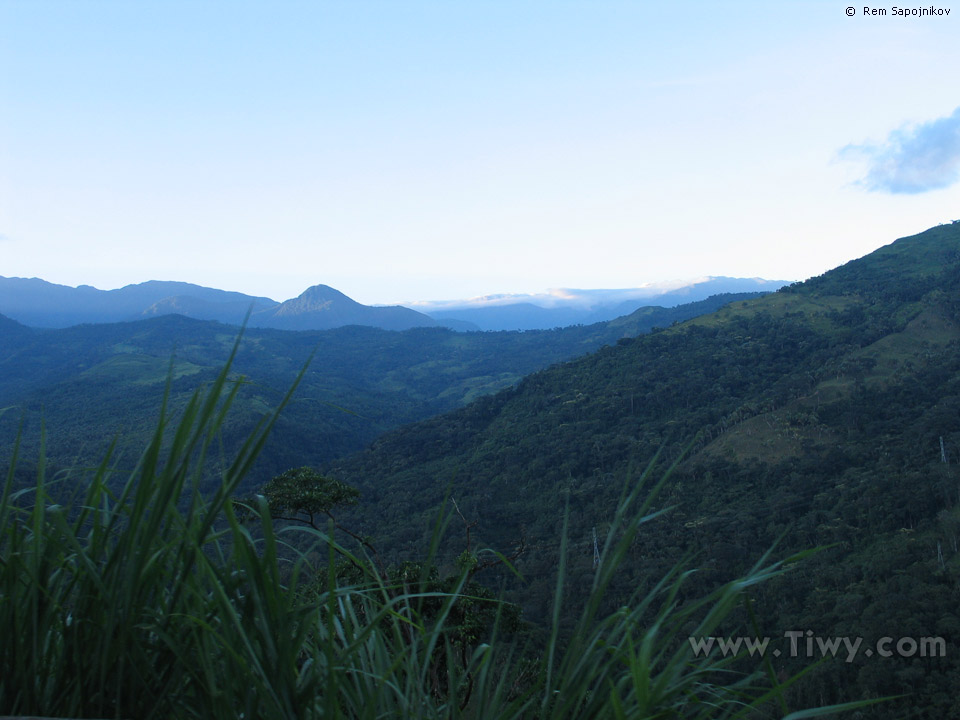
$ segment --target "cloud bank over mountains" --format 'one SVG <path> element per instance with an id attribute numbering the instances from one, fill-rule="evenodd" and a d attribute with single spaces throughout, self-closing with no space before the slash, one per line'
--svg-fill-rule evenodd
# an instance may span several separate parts
<path id="1" fill-rule="evenodd" d="M 841 149 L 839 154 L 842 159 L 866 161 L 868 171 L 858 183 L 869 190 L 894 194 L 917 194 L 948 187 L 960 180 L 960 106 L 951 115 L 913 126 L 905 126 L 891 132 L 885 142 L 880 144 L 868 143 L 857 145 L 849 145 Z"/>
<path id="2" fill-rule="evenodd" d="M 630 289 L 579 289 L 561 288 L 533 294 L 496 294 L 460 300 L 415 302 L 408 305 L 442 322 L 458 321 L 471 323 L 482 330 L 519 330 L 546 329 L 576 324 L 589 324 L 608 321 L 631 313 L 644 306 L 674 307 L 681 304 L 699 301 L 711 296 L 727 293 L 773 292 L 788 281 L 772 281 L 759 278 L 736 278 L 712 276 L 692 280 L 652 283 Z"/>
<path id="3" fill-rule="evenodd" d="M 423 300 L 403 303 L 407 306 L 423 312 L 437 312 L 445 309 L 493 307 L 527 303 L 543 308 L 572 307 L 590 308 L 611 303 L 653 298 L 711 281 L 712 277 L 697 277 L 699 278 L 648 283 L 636 288 L 612 289 L 592 289 L 552 288 L 540 293 L 511 293 L 493 294 L 463 299 L 433 301 Z M 760 285 L 769 282 L 758 278 L 754 279 Z"/>

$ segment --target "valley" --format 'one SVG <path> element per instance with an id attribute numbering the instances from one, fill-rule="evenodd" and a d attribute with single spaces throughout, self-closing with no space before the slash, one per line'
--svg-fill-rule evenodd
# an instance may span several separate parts
<path id="1" fill-rule="evenodd" d="M 353 326 L 324 331 L 244 330 L 229 374 L 239 391 L 217 437 L 229 456 L 301 374 L 299 387 L 274 425 L 257 462 L 234 490 L 246 496 L 286 469 L 308 465 L 357 492 L 356 505 L 337 509 L 337 525 L 376 547 L 392 568 L 430 566 L 447 575 L 484 548 L 509 557 L 515 573 L 498 560 L 476 576 L 490 592 L 499 588 L 540 643 L 558 596 L 564 611 L 554 618 L 563 642 L 576 642 L 576 617 L 587 600 L 599 556 L 618 542 L 623 495 L 636 494 L 654 513 L 629 536 L 596 611 L 607 615 L 638 594 L 650 593 L 682 563 L 697 570 L 683 581 L 677 603 L 721 592 L 729 578 L 749 576 L 766 556 L 789 564 L 751 592 L 751 602 L 725 621 L 731 632 L 749 620 L 757 633 L 774 638 L 800 631 L 877 643 L 885 637 L 934 638 L 953 649 L 960 640 L 956 603 L 960 566 L 960 222 L 905 238 L 830 272 L 771 294 L 719 296 L 674 308 L 645 308 L 613 321 L 546 331 L 461 333 L 439 327 L 394 331 Z M 28 486 L 43 429 L 50 473 L 92 465 L 115 439 L 118 467 L 132 467 L 137 448 L 150 441 L 162 394 L 175 419 L 197 385 L 214 383 L 238 336 L 231 326 L 173 315 L 131 322 L 39 330 L 1 318 L 0 435 L 5 449 L 20 435 L 18 481 Z M 770 665 L 775 676 L 805 675 L 786 695 L 791 706 L 810 707 L 903 694 L 871 710 L 871 718 L 900 718 L 913 703 L 950 717 L 960 660 L 948 652 L 937 657 L 833 658 L 811 667 L 805 657 L 779 657 Z M 566 552 L 565 579 L 558 591 L 557 556 Z M 217 493 L 216 471 L 199 486 Z"/>
<path id="2" fill-rule="evenodd" d="M 611 322 L 543 331 L 461 333 L 442 328 L 420 328 L 397 332 L 371 327 L 350 326 L 324 331 L 288 331 L 246 328 L 233 368 L 246 381 L 225 431 L 228 450 L 246 434 L 304 370 L 297 398 L 278 421 L 277 440 L 264 450 L 254 482 L 261 483 L 289 467 L 321 464 L 358 450 L 388 430 L 453 409 L 517 383 L 525 374 L 606 345 L 713 310 L 748 295 L 723 295 L 673 308 L 647 307 Z M 9 449 L 20 431 L 26 458 L 37 454 L 41 423 L 46 429 L 48 458 L 61 468 L 96 462 L 115 438 L 126 463 L 136 462 L 138 450 L 152 433 L 168 378 L 171 408 L 182 408 L 194 389 L 217 375 L 241 332 L 240 328 L 173 315 L 124 323 L 88 324 L 60 329 L 34 329 L 0 317 L 0 409 L 0 447 Z"/>

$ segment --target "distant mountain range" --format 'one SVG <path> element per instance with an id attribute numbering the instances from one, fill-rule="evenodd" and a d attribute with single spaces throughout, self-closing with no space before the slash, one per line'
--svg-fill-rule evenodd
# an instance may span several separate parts
<path id="1" fill-rule="evenodd" d="M 444 324 L 452 320 L 465 321 L 475 325 L 482 330 L 531 330 L 603 322 L 632 313 L 641 307 L 653 305 L 668 307 L 699 301 L 718 294 L 753 292 L 772 292 L 786 285 L 790 281 L 774 281 L 757 278 L 708 277 L 686 283 L 663 283 L 640 288 L 620 289 L 557 289 L 537 295 L 522 294 L 496 295 L 458 301 L 413 303 L 417 309 Z"/>
<path id="2" fill-rule="evenodd" d="M 323 330 L 350 325 L 368 326 L 391 330 L 404 330 L 416 327 L 448 326 L 422 313 L 401 306 L 377 307 L 362 305 L 327 285 L 317 285 L 308 289 L 299 296 L 281 303 L 265 297 L 258 297 L 180 282 L 152 281 L 107 291 L 85 286 L 74 288 L 50 283 L 40 279 L 0 278 L 0 313 L 28 326 L 52 328 L 136 320 L 163 315 L 178 314 L 198 320 L 212 320 L 239 326 L 250 311 L 248 325 L 252 327 L 297 330 Z M 459 320 L 449 324 L 458 330 L 478 329 Z"/>
<path id="3" fill-rule="evenodd" d="M 85 285 L 74 288 L 36 279 L 0 277 L 0 313 L 28 326 L 52 328 L 136 320 L 155 316 L 177 314 L 196 319 L 240 325 L 250 312 L 247 324 L 251 327 L 293 330 L 323 330 L 352 325 L 369 326 L 389 330 L 405 330 L 417 327 L 445 327 L 459 331 L 482 330 L 531 330 L 604 322 L 654 304 L 667 307 L 697 301 L 722 293 L 774 291 L 786 281 L 711 277 L 684 285 L 660 286 L 619 290 L 559 290 L 537 295 L 502 295 L 458 301 L 417 303 L 422 311 L 400 306 L 367 306 L 355 301 L 332 287 L 316 284 L 297 297 L 283 302 L 181 282 L 151 281 L 106 291 Z"/>
<path id="4" fill-rule="evenodd" d="M 58 328 L 81 324 L 126 321 L 157 314 L 166 314 L 158 306 L 165 303 L 171 312 L 187 314 L 209 312 L 216 316 L 205 318 L 230 322 L 241 319 L 249 307 L 260 310 L 277 305 L 272 299 L 213 289 L 187 283 L 152 281 L 107 291 L 84 285 L 75 288 L 55 284 L 36 278 L 12 278 L 0 277 L 0 313 L 29 326 Z"/>

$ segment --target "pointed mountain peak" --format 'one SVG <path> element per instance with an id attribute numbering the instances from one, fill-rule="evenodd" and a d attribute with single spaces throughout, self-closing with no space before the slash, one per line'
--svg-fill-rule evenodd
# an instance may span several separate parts
<path id="1" fill-rule="evenodd" d="M 355 302 L 345 294 L 327 285 L 322 284 L 318 284 L 306 289 L 297 299 L 329 301 L 344 301 Z"/>
<path id="2" fill-rule="evenodd" d="M 319 284 L 307 289 L 297 297 L 281 304 L 274 313 L 278 316 L 291 315 L 301 315 L 305 313 L 339 311 L 352 311 L 364 307 L 341 292 L 327 285 Z"/>
<path id="3" fill-rule="evenodd" d="M 301 330 L 314 329 L 325 329 L 347 325 L 362 325 L 394 330 L 400 330 L 423 326 L 434 326 L 438 323 L 430 317 L 401 306 L 377 307 L 363 305 L 330 286 L 319 284 L 309 288 L 297 297 L 286 301 L 277 307 L 256 314 L 251 321 L 252 326 Z"/>

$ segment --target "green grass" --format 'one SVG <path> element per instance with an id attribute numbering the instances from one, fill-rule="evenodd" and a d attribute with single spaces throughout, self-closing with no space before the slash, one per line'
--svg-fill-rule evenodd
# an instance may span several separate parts
<path id="1" fill-rule="evenodd" d="M 935 307 L 920 310 L 918 305 L 910 305 L 910 312 L 901 312 L 901 319 L 909 317 L 901 331 L 889 333 L 865 347 L 854 349 L 834 361 L 834 370 L 803 397 L 794 400 L 777 410 L 753 415 L 741 421 L 731 422 L 728 430 L 707 445 L 703 451 L 705 455 L 726 457 L 740 461 L 750 459 L 770 465 L 789 458 L 803 456 L 805 444 L 822 447 L 836 442 L 835 435 L 816 422 L 800 426 L 790 420 L 850 396 L 860 381 L 870 388 L 896 382 L 899 375 L 932 361 L 949 350 L 949 345 L 960 338 L 960 328 Z M 750 302 L 756 307 L 772 298 L 785 308 L 797 303 L 810 304 L 804 296 L 786 294 L 778 297 L 770 295 Z M 740 312 L 735 302 L 732 312 Z"/>
<path id="2" fill-rule="evenodd" d="M 266 441 L 277 414 L 267 415 L 232 459 L 219 455 L 218 432 L 239 389 L 226 366 L 210 386 L 195 393 L 175 426 L 169 424 L 166 406 L 134 472 L 115 478 L 109 454 L 88 477 L 46 477 L 42 444 L 36 482 L 31 488 L 15 490 L 16 449 L 0 502 L 0 714 L 111 718 L 592 718 L 749 718 L 786 716 L 785 686 L 771 673 L 736 674 L 725 659 L 691 657 L 685 637 L 711 634 L 742 600 L 745 591 L 782 570 L 765 558 L 746 575 L 696 603 L 678 601 L 689 573 L 679 564 L 651 590 L 610 615 L 602 615 L 603 598 L 640 527 L 652 517 L 643 477 L 622 500 L 583 612 L 568 641 L 560 640 L 561 599 L 565 582 L 566 540 L 558 558 L 559 571 L 549 641 L 534 656 L 498 633 L 461 654 L 452 650 L 450 616 L 456 603 L 466 601 L 466 575 L 450 593 L 427 593 L 389 582 L 367 558 L 337 544 L 328 534 L 304 527 L 274 528 L 262 497 L 249 508 L 253 521 L 238 519 L 232 497 Z M 346 557 L 363 570 L 360 581 L 347 584 L 335 575 L 336 560 Z M 208 467 L 220 467 L 221 485 L 204 497 L 198 489 Z M 795 720 L 831 711 L 789 715 Z"/>
<path id="3" fill-rule="evenodd" d="M 124 352 L 108 359 L 80 373 L 80 378 L 127 382 L 137 385 L 163 384 L 168 378 L 177 379 L 201 372 L 204 368 L 198 365 L 180 360 L 175 362 L 171 370 L 170 363 L 154 356 Z"/>
<path id="4" fill-rule="evenodd" d="M 715 312 L 692 319 L 678 327 L 697 326 L 712 328 L 722 326 L 736 318 L 751 318 L 758 314 L 763 313 L 778 319 L 790 316 L 795 321 L 800 321 L 808 328 L 818 333 L 832 335 L 837 332 L 837 326 L 829 317 L 830 313 L 845 310 L 861 302 L 858 298 L 851 296 L 811 296 L 786 293 L 771 293 L 762 297 L 749 300 L 735 302 Z"/>

